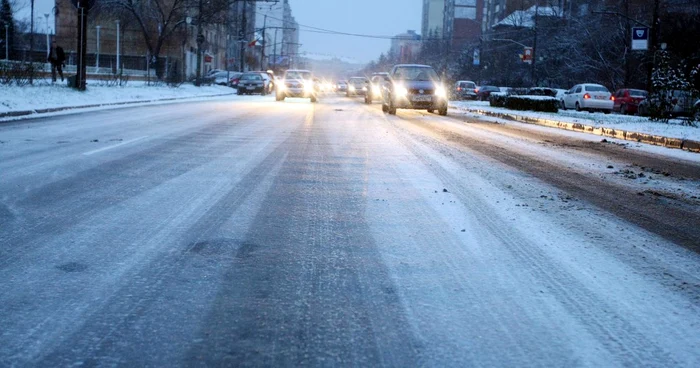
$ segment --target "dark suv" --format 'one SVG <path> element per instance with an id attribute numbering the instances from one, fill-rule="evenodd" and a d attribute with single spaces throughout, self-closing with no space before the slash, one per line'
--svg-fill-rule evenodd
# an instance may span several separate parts
<path id="1" fill-rule="evenodd" d="M 391 114 L 396 114 L 397 109 L 421 109 L 430 112 L 437 110 L 440 115 L 446 115 L 448 108 L 447 93 L 438 76 L 432 67 L 426 65 L 410 64 L 401 64 L 394 66 L 390 74 L 390 81 L 386 83 L 383 94 L 382 110 Z"/>

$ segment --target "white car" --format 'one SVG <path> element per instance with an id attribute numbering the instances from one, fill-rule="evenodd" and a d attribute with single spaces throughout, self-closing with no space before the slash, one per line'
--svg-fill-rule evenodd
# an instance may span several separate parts
<path id="1" fill-rule="evenodd" d="M 602 111 L 607 114 L 611 112 L 613 108 L 614 102 L 612 95 L 606 87 L 598 84 L 577 84 L 569 90 L 565 92 L 561 102 L 562 109 L 575 109 L 578 111 L 586 110 L 590 112 L 596 111 Z"/>

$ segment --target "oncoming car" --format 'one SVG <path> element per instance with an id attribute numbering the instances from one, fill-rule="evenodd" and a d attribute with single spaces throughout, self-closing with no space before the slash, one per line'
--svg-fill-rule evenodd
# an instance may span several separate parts
<path id="1" fill-rule="evenodd" d="M 447 115 L 448 106 L 447 95 L 446 91 L 437 74 L 432 67 L 426 65 L 410 64 L 400 64 L 394 66 L 390 74 L 390 80 L 382 92 L 383 94 L 382 110 L 391 114 L 396 114 L 397 109 L 421 109 L 430 112 L 437 110 L 440 115 Z"/>
<path id="2" fill-rule="evenodd" d="M 367 93 L 369 86 L 369 80 L 365 77 L 353 77 L 349 79 L 348 84 L 346 95 L 347 97 L 358 96 L 363 96 Z"/>
<path id="3" fill-rule="evenodd" d="M 310 98 L 311 102 L 313 103 L 317 102 L 317 94 L 311 71 L 307 70 L 287 70 L 282 81 L 277 84 L 276 95 L 276 101 L 284 101 L 287 97 Z"/>
<path id="4" fill-rule="evenodd" d="M 265 95 L 267 92 L 265 88 L 265 82 L 262 76 L 257 72 L 246 72 L 240 76 L 238 85 L 237 94 L 239 95 L 259 93 L 260 94 Z"/>

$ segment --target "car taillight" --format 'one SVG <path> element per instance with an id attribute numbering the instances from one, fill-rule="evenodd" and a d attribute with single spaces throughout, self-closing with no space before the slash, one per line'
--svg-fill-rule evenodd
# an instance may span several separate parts
<path id="1" fill-rule="evenodd" d="M 610 100 L 615 101 L 615 97 L 611 95 L 610 98 Z"/>
<path id="2" fill-rule="evenodd" d="M 589 99 L 592 97 L 587 93 L 585 94 L 584 94 L 583 98 L 585 99 Z"/>
<path id="3" fill-rule="evenodd" d="M 461 91 L 462 89 L 463 88 L 459 87 L 458 86 L 457 91 Z"/>
<path id="4" fill-rule="evenodd" d="M 478 88 L 475 88 L 474 91 L 476 93 L 478 93 Z"/>

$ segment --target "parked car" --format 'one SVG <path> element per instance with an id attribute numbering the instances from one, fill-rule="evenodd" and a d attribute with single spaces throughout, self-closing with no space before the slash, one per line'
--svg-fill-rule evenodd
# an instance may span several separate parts
<path id="1" fill-rule="evenodd" d="M 561 103 L 563 109 L 568 109 L 572 108 L 578 111 L 586 110 L 592 112 L 597 110 L 605 113 L 609 113 L 612 111 L 614 102 L 611 94 L 606 87 L 598 84 L 577 84 L 565 93 Z"/>
<path id="2" fill-rule="evenodd" d="M 382 110 L 390 114 L 396 114 L 397 109 L 422 109 L 431 112 L 438 110 L 438 113 L 443 116 L 447 114 L 448 106 L 447 93 L 438 76 L 432 67 L 426 65 L 408 64 L 400 64 L 393 67 L 390 76 L 390 81 L 386 83 L 385 87 L 382 92 L 383 96 L 382 106 Z"/>
<path id="3" fill-rule="evenodd" d="M 317 102 L 317 93 L 314 86 L 313 79 L 313 74 L 308 70 L 303 70 L 291 69 L 286 71 L 282 82 L 277 84 L 276 93 L 276 101 L 283 101 L 288 97 L 310 98 L 311 102 L 313 103 Z"/>
<path id="4" fill-rule="evenodd" d="M 648 92 L 644 90 L 634 89 L 618 89 L 613 95 L 614 102 L 613 107 L 613 111 L 619 112 L 622 114 L 634 114 L 637 112 L 639 103 L 647 98 Z"/>
<path id="5" fill-rule="evenodd" d="M 499 88 L 495 86 L 481 86 L 476 88 L 476 99 L 482 101 L 488 101 L 489 97 L 492 92 L 500 92 Z"/>
<path id="6" fill-rule="evenodd" d="M 457 81 L 455 84 L 455 88 L 453 92 L 455 98 L 461 100 L 468 99 L 475 100 L 477 93 L 476 94 L 477 88 L 476 83 L 472 81 L 466 81 Z"/>
<path id="7" fill-rule="evenodd" d="M 669 117 L 691 117 L 696 112 L 697 102 L 692 96 L 690 92 L 681 90 L 665 91 L 665 100 L 670 104 L 665 109 Z M 662 108 L 659 96 L 650 95 L 639 103 L 637 114 L 641 116 L 649 116 L 653 107 Z"/>
<path id="8" fill-rule="evenodd" d="M 274 90 L 274 76 L 271 72 L 265 71 L 252 71 L 252 72 L 260 74 L 263 80 L 265 93 L 263 94 L 268 94 L 273 92 Z"/>
<path id="9" fill-rule="evenodd" d="M 526 95 L 535 96 L 543 96 L 556 97 L 558 93 L 557 89 L 552 88 L 542 87 L 532 87 L 527 90 Z"/>
<path id="10" fill-rule="evenodd" d="M 262 95 L 268 94 L 265 88 L 265 83 L 261 73 L 257 72 L 246 72 L 240 76 L 238 85 L 237 94 L 240 95 L 258 93 Z"/>
<path id="11" fill-rule="evenodd" d="M 336 86 L 336 92 L 345 93 L 346 93 L 348 88 L 348 84 L 346 80 L 338 80 Z"/>
<path id="12" fill-rule="evenodd" d="M 369 88 L 365 97 L 365 104 L 371 104 L 375 100 L 381 100 L 382 96 L 382 89 L 384 84 L 390 81 L 389 73 L 374 73 L 371 78 Z"/>

